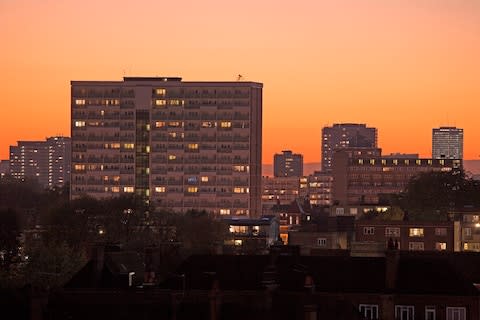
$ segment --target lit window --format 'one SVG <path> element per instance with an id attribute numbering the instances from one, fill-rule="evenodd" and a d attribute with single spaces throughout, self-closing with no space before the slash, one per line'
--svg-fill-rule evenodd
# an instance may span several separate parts
<path id="1" fill-rule="evenodd" d="M 409 165 L 410 163 L 411 162 L 407 159 L 405 159 L 404 162 L 405 165 Z"/>
<path id="2" fill-rule="evenodd" d="M 163 186 L 161 187 L 155 187 L 155 192 L 162 193 L 166 192 L 166 188 Z"/>
<path id="3" fill-rule="evenodd" d="M 156 99 L 155 101 L 155 105 L 158 106 L 165 106 L 166 104 L 166 100 L 162 99 Z"/>
<path id="4" fill-rule="evenodd" d="M 209 180 L 208 176 L 202 176 L 201 178 L 201 182 L 208 182 Z"/>
<path id="5" fill-rule="evenodd" d="M 124 146 L 125 149 L 134 149 L 134 144 L 132 143 L 125 143 Z"/>
<path id="6" fill-rule="evenodd" d="M 166 89 L 162 88 L 159 88 L 155 89 L 155 94 L 160 96 L 164 96 L 166 93 Z"/>
<path id="7" fill-rule="evenodd" d="M 85 127 L 86 124 L 85 121 L 75 121 L 75 127 Z"/>
<path id="8" fill-rule="evenodd" d="M 209 121 L 203 121 L 202 123 L 202 127 L 205 128 L 210 128 L 215 127 L 215 122 Z"/>
<path id="9" fill-rule="evenodd" d="M 387 164 L 387 160 L 386 159 L 382 159 L 381 161 L 382 165 L 386 165 Z"/>
<path id="10" fill-rule="evenodd" d="M 168 158 L 170 160 L 175 160 L 177 158 L 176 155 L 169 155 Z"/>
<path id="11" fill-rule="evenodd" d="M 173 99 L 169 101 L 169 104 L 173 106 L 176 106 L 183 105 L 183 101 L 181 101 L 177 99 Z"/>
<path id="12" fill-rule="evenodd" d="M 76 105 L 85 105 L 85 99 L 76 99 L 75 102 Z"/>
<path id="13" fill-rule="evenodd" d="M 188 187 L 187 190 L 189 193 L 194 193 L 198 192 L 198 187 Z"/>
<path id="14" fill-rule="evenodd" d="M 163 121 L 156 121 L 155 123 L 155 127 L 159 128 L 167 126 L 165 125 L 167 124 Z"/>
<path id="15" fill-rule="evenodd" d="M 398 160 L 396 159 L 394 159 L 393 162 L 394 165 L 398 165 Z"/>
<path id="16" fill-rule="evenodd" d="M 369 161 L 371 165 L 375 165 L 375 159 L 370 159 L 370 161 Z"/>
<path id="17" fill-rule="evenodd" d="M 133 193 L 134 191 L 134 187 L 132 186 L 127 186 L 123 188 L 124 192 L 129 193 Z"/>
<path id="18" fill-rule="evenodd" d="M 169 127 L 180 127 L 181 125 L 182 124 L 178 121 L 172 121 L 168 123 Z"/>
<path id="19" fill-rule="evenodd" d="M 247 226 L 236 226 L 230 225 L 229 229 L 230 233 L 238 233 L 245 234 L 249 231 L 248 230 Z"/>
<path id="20" fill-rule="evenodd" d="M 230 209 L 220 209 L 220 214 L 223 215 L 230 215 Z"/>
<path id="21" fill-rule="evenodd" d="M 435 250 L 437 250 L 442 251 L 447 249 L 447 243 L 445 242 L 436 242 L 435 245 Z"/>
<path id="22" fill-rule="evenodd" d="M 111 191 L 115 193 L 121 192 L 120 191 L 120 187 L 116 186 L 112 187 L 111 186 Z"/>
<path id="23" fill-rule="evenodd" d="M 421 160 L 419 159 L 416 160 L 416 165 L 421 165 Z"/>
<path id="24" fill-rule="evenodd" d="M 85 165 L 81 164 L 76 164 L 74 167 L 74 169 L 80 171 L 85 170 Z"/>
<path id="25" fill-rule="evenodd" d="M 363 159 L 358 159 L 358 164 L 363 164 L 364 163 Z"/>
<path id="26" fill-rule="evenodd" d="M 234 165 L 236 166 L 233 166 L 233 170 L 236 172 L 248 172 L 249 170 L 249 166 L 238 165 Z"/>
<path id="27" fill-rule="evenodd" d="M 188 144 L 188 149 L 195 150 L 199 149 L 198 148 L 198 144 L 196 143 L 192 143 Z"/>
<path id="28" fill-rule="evenodd" d="M 220 127 L 223 128 L 231 128 L 231 122 L 227 121 L 223 121 L 221 122 L 220 123 Z"/>
<path id="29" fill-rule="evenodd" d="M 234 193 L 248 193 L 249 189 L 250 188 L 239 187 L 235 187 L 234 189 Z"/>
<path id="30" fill-rule="evenodd" d="M 410 228 L 409 231 L 409 236 L 412 237 L 423 237 L 424 235 L 424 229 L 422 228 Z"/>
<path id="31" fill-rule="evenodd" d="M 120 176 L 113 176 L 113 181 L 115 182 L 119 182 L 120 180 Z"/>

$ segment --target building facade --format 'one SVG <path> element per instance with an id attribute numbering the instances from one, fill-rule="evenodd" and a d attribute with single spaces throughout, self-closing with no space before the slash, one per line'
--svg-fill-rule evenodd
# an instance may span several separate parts
<path id="1" fill-rule="evenodd" d="M 10 174 L 15 178 L 23 180 L 27 178 L 36 180 L 42 188 L 48 188 L 59 187 L 66 184 L 70 180 L 71 152 L 71 139 L 67 137 L 51 137 L 43 141 L 19 141 L 17 146 L 10 146 Z"/>
<path id="2" fill-rule="evenodd" d="M 459 251 L 459 224 L 452 221 L 397 221 L 367 220 L 357 220 L 355 224 L 355 240 L 359 242 L 374 242 L 383 244 L 385 249 L 389 247 L 400 250 L 413 251 L 449 251 L 447 252 Z"/>
<path id="3" fill-rule="evenodd" d="M 463 129 L 454 127 L 442 127 L 438 128 L 434 128 L 432 131 L 432 158 L 437 159 L 463 159 Z"/>
<path id="4" fill-rule="evenodd" d="M 396 194 L 403 191 L 412 177 L 421 173 L 436 171 L 450 171 L 460 169 L 462 165 L 462 160 L 444 159 L 393 158 L 387 157 L 351 157 L 347 152 L 339 150 L 334 154 L 335 159 L 333 169 L 333 202 L 340 205 L 379 204 L 381 194 Z"/>
<path id="5" fill-rule="evenodd" d="M 334 150 L 348 148 L 377 148 L 377 129 L 372 127 L 368 127 L 364 124 L 342 123 L 344 124 L 335 124 L 330 127 L 324 127 L 322 130 L 322 143 L 321 147 L 322 153 L 322 172 L 327 173 L 332 172 Z"/>
<path id="6" fill-rule="evenodd" d="M 117 81 L 72 81 L 72 134 L 73 146 L 72 157 L 73 165 L 71 194 L 73 198 L 86 194 L 98 198 L 106 198 L 126 194 L 136 194 L 157 207 L 181 212 L 190 209 L 204 209 L 219 215 L 250 215 L 255 216 L 260 214 L 262 125 L 262 84 L 253 82 L 185 82 L 178 78 L 151 78 L 135 77 Z"/>
<path id="7" fill-rule="evenodd" d="M 274 154 L 274 177 L 299 177 L 303 176 L 303 155 L 299 154 L 293 154 L 291 150 L 282 151 L 282 154 Z"/>

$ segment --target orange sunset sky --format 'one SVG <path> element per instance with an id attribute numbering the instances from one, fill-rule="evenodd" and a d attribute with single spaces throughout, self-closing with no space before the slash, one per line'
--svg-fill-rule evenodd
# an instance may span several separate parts
<path id="1" fill-rule="evenodd" d="M 286 149 L 305 154 L 305 162 L 320 162 L 320 130 L 324 125 L 342 122 L 360 122 L 379 128 L 379 145 L 385 152 L 417 152 L 426 157 L 431 155 L 431 129 L 441 125 L 454 125 L 465 129 L 465 159 L 480 159 L 480 0 L 307 0 L 285 1 L 255 0 L 157 1 L 88 0 L 78 1 L 30 0 L 0 0 L 0 159 L 8 159 L 8 146 L 19 140 L 43 139 L 49 135 L 70 135 L 70 80 L 120 80 L 124 76 L 181 76 L 185 80 L 235 80 L 237 74 L 242 74 L 246 80 L 264 82 L 263 141 L 263 163 L 271 163 L 274 153 Z"/>

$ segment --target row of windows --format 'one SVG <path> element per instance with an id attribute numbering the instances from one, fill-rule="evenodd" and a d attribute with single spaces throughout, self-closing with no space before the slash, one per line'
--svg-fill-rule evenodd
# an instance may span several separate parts
<path id="1" fill-rule="evenodd" d="M 408 305 L 395 305 L 395 319 L 400 320 L 414 320 L 415 316 L 415 310 L 414 306 Z M 378 305 L 374 304 L 360 304 L 359 309 L 360 313 L 367 319 L 379 319 L 379 309 Z M 446 320 L 466 320 L 466 307 L 446 307 Z M 437 311 L 435 306 L 426 306 L 424 312 L 424 320 L 436 320 Z"/>
<path id="2" fill-rule="evenodd" d="M 386 227 L 385 230 L 385 236 L 394 237 L 400 237 L 400 228 L 398 227 Z M 424 237 L 424 228 L 409 228 L 409 236 L 412 237 Z M 374 235 L 375 233 L 375 227 L 371 226 L 368 226 L 363 228 L 363 234 L 366 235 Z M 446 236 L 447 234 L 447 228 L 441 227 L 437 228 L 435 228 L 435 235 L 438 236 Z"/>

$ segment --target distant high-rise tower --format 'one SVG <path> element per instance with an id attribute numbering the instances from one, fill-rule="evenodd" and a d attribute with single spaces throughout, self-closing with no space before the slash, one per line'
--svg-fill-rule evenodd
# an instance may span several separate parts
<path id="1" fill-rule="evenodd" d="M 454 127 L 441 127 L 439 128 L 434 128 L 432 131 L 432 158 L 437 159 L 459 159 L 463 160 L 463 129 Z"/>
<path id="2" fill-rule="evenodd" d="M 282 154 L 274 154 L 274 177 L 299 177 L 303 176 L 303 155 L 299 154 L 293 154 L 291 150 L 282 151 Z"/>
<path id="3" fill-rule="evenodd" d="M 368 127 L 364 124 L 342 123 L 344 124 L 335 124 L 330 127 L 324 127 L 322 130 L 322 172 L 327 173 L 332 172 L 332 163 L 334 151 L 337 149 L 352 148 L 377 148 L 377 129 L 372 127 Z"/>
<path id="4" fill-rule="evenodd" d="M 135 194 L 157 208 L 183 212 L 190 209 L 203 209 L 218 215 L 240 215 L 261 216 L 262 94 L 262 83 L 241 81 L 229 82 L 185 82 L 181 78 L 165 77 L 127 77 L 120 81 L 71 81 L 72 174 L 71 197 L 76 198 L 85 194 L 98 198 L 108 198 L 125 194 Z"/>
<path id="5" fill-rule="evenodd" d="M 10 172 L 13 177 L 22 180 L 26 178 L 38 180 L 37 181 L 41 187 L 50 188 L 58 186 L 62 186 L 69 181 L 71 161 L 70 162 L 71 146 L 71 142 L 70 138 L 64 137 L 52 137 L 44 141 L 19 141 L 17 146 L 10 146 Z"/>

